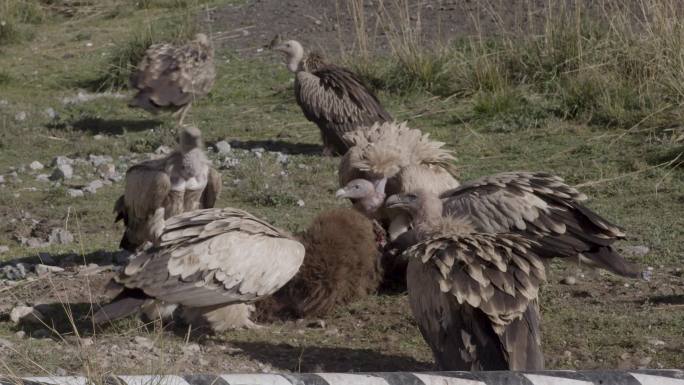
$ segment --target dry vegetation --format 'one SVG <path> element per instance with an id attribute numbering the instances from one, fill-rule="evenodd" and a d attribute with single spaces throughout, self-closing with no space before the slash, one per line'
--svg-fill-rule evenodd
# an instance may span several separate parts
<path id="1" fill-rule="evenodd" d="M 428 23 L 416 2 L 405 0 L 339 1 L 336 8 L 353 16 L 353 42 L 343 48 L 340 58 L 364 75 L 394 115 L 444 141 L 456 151 L 464 179 L 504 170 L 541 169 L 557 173 L 592 197 L 591 207 L 629 229 L 628 245 L 647 245 L 652 252 L 641 260 L 656 269 L 652 283 L 634 282 L 553 263 L 550 280 L 541 297 L 548 368 L 681 367 L 684 360 L 684 289 L 681 267 L 684 250 L 684 129 L 684 9 L 678 0 L 584 1 L 516 1 L 522 23 L 511 23 L 493 3 L 482 1 L 469 17 L 476 27 L 473 34 L 440 41 L 423 32 Z M 128 71 L 150 43 L 184 38 L 206 28 L 221 36 L 224 26 L 202 22 L 210 10 L 242 2 L 187 0 L 5 0 L 0 3 L 0 103 L 0 174 L 7 178 L 0 186 L 0 216 L 12 219 L 0 223 L 0 244 L 11 247 L 0 259 L 9 262 L 46 253 L 60 260 L 75 257 L 75 265 L 110 263 L 122 229 L 110 223 L 111 204 L 121 189 L 120 183 L 78 199 L 67 198 L 65 190 L 83 181 L 58 184 L 35 181 L 35 173 L 21 170 L 16 181 L 6 175 L 37 159 L 47 165 L 55 155 L 85 158 L 89 154 L 111 154 L 120 172 L 127 164 L 116 157 L 151 152 L 160 145 L 175 143 L 171 122 L 127 109 L 124 100 L 110 97 L 125 88 Z M 314 371 L 430 370 L 431 356 L 411 320 L 404 295 L 387 292 L 334 312 L 323 329 L 307 327 L 308 322 L 278 321 L 265 330 L 229 332 L 215 337 L 190 332 L 182 325 L 161 326 L 131 319 L 94 331 L 89 319 L 91 303 L 103 300 L 99 294 L 108 274 L 82 275 L 54 275 L 0 287 L 0 375 L 85 374 L 96 380 L 106 373 L 129 373 L 290 370 Z M 246 150 L 257 147 L 290 153 L 288 162 L 282 165 L 272 153 L 257 158 L 249 151 L 233 153 L 236 165 L 223 169 L 225 190 L 219 204 L 244 208 L 294 232 L 302 229 L 317 212 L 334 205 L 336 159 L 319 158 L 318 130 L 303 118 L 288 87 L 290 76 L 271 55 L 248 57 L 219 48 L 217 85 L 208 98 L 195 105 L 188 119 L 200 125 L 209 143 L 225 139 Z M 37 231 L 31 220 L 68 227 L 76 236 L 75 243 L 34 249 L 21 244 L 16 235 Z M 14 303 L 47 304 L 51 320 L 44 325 L 16 327 L 6 317 Z M 114 93 L 79 103 L 62 103 L 81 89 Z M 571 286 L 557 284 L 566 275 L 578 275 L 579 284 Z M 492 19 L 497 28 L 480 29 L 478 18 Z M 45 108 L 54 107 L 57 117 L 45 117 Z M 15 335 L 24 330 L 31 338 Z"/>

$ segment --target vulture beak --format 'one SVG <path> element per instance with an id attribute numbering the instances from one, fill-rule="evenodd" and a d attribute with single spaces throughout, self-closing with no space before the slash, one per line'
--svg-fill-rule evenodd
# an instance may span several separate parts
<path id="1" fill-rule="evenodd" d="M 347 191 L 344 189 L 346 188 L 341 188 L 337 190 L 335 196 L 337 199 L 344 198 L 346 197 Z"/>
<path id="2" fill-rule="evenodd" d="M 400 208 L 408 206 L 410 204 L 409 199 L 406 195 L 398 194 L 397 194 L 390 196 L 385 202 L 385 207 L 388 208 Z"/>

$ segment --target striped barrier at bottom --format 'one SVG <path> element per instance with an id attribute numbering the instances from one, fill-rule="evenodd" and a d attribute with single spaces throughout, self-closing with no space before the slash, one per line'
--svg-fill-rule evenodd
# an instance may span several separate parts
<path id="1" fill-rule="evenodd" d="M 636 370 L 634 371 L 552 371 L 530 372 L 497 371 L 487 372 L 390 372 L 368 373 L 329 373 L 235 374 L 213 375 L 155 375 L 109 376 L 102 381 L 106 385 L 684 385 L 684 370 Z M 71 376 L 67 377 L 40 377 L 0 378 L 0 383 L 10 385 L 16 384 L 33 385 L 90 385 L 91 383 L 86 377 Z"/>

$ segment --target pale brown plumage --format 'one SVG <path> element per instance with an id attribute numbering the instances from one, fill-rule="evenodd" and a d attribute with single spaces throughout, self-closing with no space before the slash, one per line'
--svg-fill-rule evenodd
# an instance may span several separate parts
<path id="1" fill-rule="evenodd" d="M 425 189 L 438 194 L 458 186 L 459 182 L 455 179 L 456 169 L 453 163 L 455 159 L 451 151 L 444 149 L 444 143 L 432 140 L 418 129 L 411 129 L 404 123 L 387 122 L 376 124 L 366 130 L 358 130 L 345 135 L 353 145 L 341 160 L 338 171 L 339 183 L 341 187 L 358 178 L 369 180 L 381 189 L 377 192 L 387 196 L 420 188 Z M 397 212 L 380 210 L 372 216 L 379 218 L 389 218 L 389 238 L 394 239 L 408 228 L 408 222 L 405 215 Z"/>
<path id="2" fill-rule="evenodd" d="M 137 68 L 130 76 L 130 86 L 138 91 L 129 105 L 133 107 L 140 107 L 150 112 L 157 113 L 161 110 L 168 109 L 180 112 L 180 120 L 178 124 L 182 125 L 184 117 L 193 101 L 207 94 L 211 89 L 215 80 L 214 52 L 210 39 L 204 34 L 197 34 L 193 40 L 182 46 L 177 46 L 170 44 L 156 44 L 149 47 Z"/>
<path id="3" fill-rule="evenodd" d="M 381 274 L 378 264 L 379 252 L 375 243 L 375 237 L 371 221 L 353 209 L 345 208 L 338 208 L 323 212 L 314 219 L 306 231 L 297 237 L 307 250 L 303 264 L 295 277 L 269 300 L 257 303 L 257 307 L 263 318 L 270 318 L 274 316 L 321 317 L 329 314 L 337 308 L 362 298 L 376 291 L 380 282 Z"/>
<path id="4" fill-rule="evenodd" d="M 123 317 L 138 312 L 142 306 L 156 301 L 209 311 L 225 305 L 248 303 L 272 294 L 292 278 L 298 270 L 304 258 L 304 246 L 284 231 L 280 230 L 242 210 L 230 208 L 196 210 L 175 216 L 167 220 L 158 245 L 137 254 L 113 281 L 113 287 L 119 287 L 120 293 L 113 302 L 105 306 L 94 315 L 94 322 L 98 324 Z"/>
<path id="5" fill-rule="evenodd" d="M 195 127 L 184 127 L 181 133 L 179 149 L 164 158 L 143 162 L 128 169 L 126 173 L 124 194 L 117 200 L 114 209 L 117 221 L 123 219 L 126 229 L 119 246 L 133 252 L 148 242 L 155 243 L 163 229 L 165 219 L 178 214 L 196 209 L 213 207 L 221 190 L 221 178 L 219 173 L 210 167 L 210 163 L 202 149 L 201 132 Z"/>
<path id="6" fill-rule="evenodd" d="M 413 314 L 426 341 L 431 348 L 441 370 L 539 370 L 543 368 L 537 299 L 540 284 L 545 280 L 545 269 L 541 258 L 533 252 L 534 242 L 516 234 L 477 232 L 467 218 L 442 217 L 442 203 L 436 195 L 423 191 L 390 196 L 385 205 L 406 211 L 413 218 L 417 243 L 404 251 L 408 258 L 407 281 L 409 300 Z"/>
<path id="7" fill-rule="evenodd" d="M 312 53 L 305 57 L 303 48 L 299 42 L 292 40 L 282 42 L 276 38 L 271 45 L 272 49 L 282 52 L 286 55 L 288 69 L 295 74 L 295 82 L 294 87 L 296 100 L 308 120 L 315 123 L 320 128 L 326 155 L 336 154 L 344 155 L 352 143 L 343 134 L 370 126 L 376 122 L 383 122 L 392 120 L 391 116 L 382 106 L 377 98 L 364 84 L 358 76 L 350 70 L 325 62 L 320 54 Z"/>

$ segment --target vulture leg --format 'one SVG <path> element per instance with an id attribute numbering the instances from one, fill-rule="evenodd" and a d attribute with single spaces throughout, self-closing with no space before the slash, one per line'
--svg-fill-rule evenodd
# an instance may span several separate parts
<path id="1" fill-rule="evenodd" d="M 179 121 L 177 126 L 182 127 L 185 117 L 188 111 L 190 110 L 192 102 L 190 101 L 184 106 L 176 112 L 174 113 L 174 117 L 179 115 Z"/>

